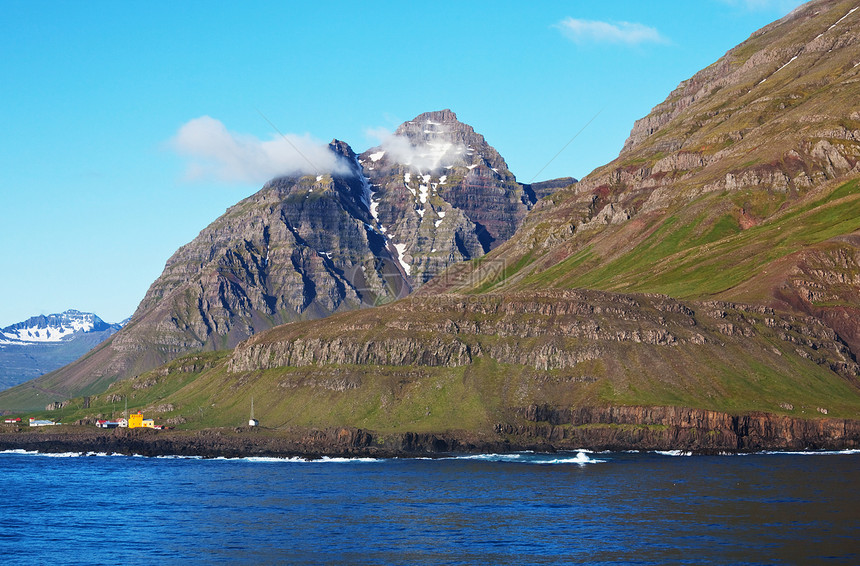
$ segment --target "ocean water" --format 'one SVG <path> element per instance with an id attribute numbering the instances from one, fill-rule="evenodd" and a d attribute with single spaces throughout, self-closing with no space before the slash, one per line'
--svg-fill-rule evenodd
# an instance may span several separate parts
<path id="1" fill-rule="evenodd" d="M 674 453 L 593 453 L 585 451 L 551 455 L 521 454 L 429 459 L 324 459 L 320 460 L 152 458 L 77 454 L 50 455 L 16 452 L 0 453 L 3 476 L 0 480 L 0 555 L 5 561 L 32 564 L 187 564 L 190 560 L 235 564 L 860 564 L 860 452 L 691 456 Z"/>

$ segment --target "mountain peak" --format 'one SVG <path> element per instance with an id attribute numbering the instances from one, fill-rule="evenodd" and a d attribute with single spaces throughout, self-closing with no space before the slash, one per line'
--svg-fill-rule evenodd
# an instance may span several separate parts
<path id="1" fill-rule="evenodd" d="M 426 112 L 419 115 L 412 120 L 414 122 L 422 122 L 431 121 L 445 123 L 450 123 L 459 122 L 455 113 L 449 109 L 442 109 L 444 110 Z"/>
<path id="2" fill-rule="evenodd" d="M 400 125 L 395 132 L 395 136 L 403 136 L 409 138 L 414 143 L 425 143 L 439 139 L 443 139 L 447 141 L 466 143 L 472 141 L 482 145 L 486 144 L 482 135 L 476 134 L 473 128 L 469 125 L 459 121 L 455 113 L 448 109 L 428 112 L 420 114 L 413 119 Z M 470 140 L 466 138 L 476 138 Z"/>
<path id="3" fill-rule="evenodd" d="M 352 164 L 355 161 L 356 155 L 348 143 L 334 138 L 329 144 L 329 149 L 336 154 L 345 158 Z"/>

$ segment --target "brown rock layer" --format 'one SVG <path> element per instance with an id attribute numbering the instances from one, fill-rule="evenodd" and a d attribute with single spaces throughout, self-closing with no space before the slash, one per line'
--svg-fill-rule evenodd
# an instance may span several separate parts
<path id="1" fill-rule="evenodd" d="M 574 367 L 584 361 L 605 358 L 626 345 L 637 344 L 664 351 L 679 347 L 720 350 L 727 342 L 743 343 L 756 336 L 781 342 L 807 359 L 811 359 L 854 381 L 860 371 L 851 354 L 834 331 L 815 318 L 779 314 L 767 307 L 721 302 L 684 302 L 653 295 L 625 295 L 593 291 L 555 291 L 471 297 L 448 295 L 434 298 L 416 297 L 374 310 L 349 313 L 324 322 L 290 325 L 262 333 L 237 346 L 227 366 L 233 372 L 324 364 L 339 364 L 452 367 L 470 364 L 479 356 L 486 356 L 499 362 L 529 366 L 544 371 Z"/>
<path id="2" fill-rule="evenodd" d="M 514 426 L 501 424 L 496 426 L 497 432 L 518 437 L 545 439 L 555 446 L 587 446 L 591 448 L 616 450 L 633 449 L 656 450 L 718 451 L 797 450 L 820 449 L 854 449 L 860 447 L 860 421 L 840 419 L 804 419 L 761 413 L 746 415 L 732 415 L 720 412 L 677 407 L 589 407 L 573 409 L 557 408 L 546 405 L 531 405 L 520 410 L 521 417 L 532 424 Z"/>

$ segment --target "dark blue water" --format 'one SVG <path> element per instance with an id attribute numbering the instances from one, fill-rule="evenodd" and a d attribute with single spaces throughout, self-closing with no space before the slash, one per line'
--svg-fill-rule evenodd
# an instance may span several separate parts
<path id="1" fill-rule="evenodd" d="M 0 554 L 5 563 L 54 564 L 186 563 L 194 559 L 217 563 L 364 564 L 860 564 L 860 453 L 803 455 L 679 456 L 656 454 L 612 454 L 520 455 L 431 460 L 345 461 L 297 461 L 168 459 L 115 456 L 55 456 L 1 453 Z"/>

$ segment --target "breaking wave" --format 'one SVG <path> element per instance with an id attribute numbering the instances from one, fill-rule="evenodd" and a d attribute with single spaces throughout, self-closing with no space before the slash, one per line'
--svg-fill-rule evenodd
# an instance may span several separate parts
<path id="1" fill-rule="evenodd" d="M 694 453 L 688 451 L 676 450 L 668 450 L 666 451 L 655 451 L 656 455 L 657 454 L 668 456 L 690 456 Z"/>
<path id="2" fill-rule="evenodd" d="M 584 465 L 596 463 L 605 463 L 607 460 L 593 458 L 588 455 L 587 451 L 578 451 L 575 455 L 563 454 L 546 454 L 524 453 L 498 454 L 478 454 L 462 456 L 456 456 L 444 459 L 463 460 L 474 460 L 492 462 L 505 462 L 542 465 L 573 464 Z"/>
<path id="3" fill-rule="evenodd" d="M 760 454 L 775 455 L 798 455 L 809 456 L 832 455 L 853 455 L 860 454 L 860 449 L 847 449 L 843 450 L 821 450 L 799 451 L 764 451 Z"/>
<path id="4" fill-rule="evenodd" d="M 53 458 L 67 458 L 90 457 L 120 457 L 125 455 L 116 453 L 94 452 L 77 452 L 73 451 L 67 452 L 43 452 L 20 449 L 0 450 L 0 454 L 39 456 Z"/>

